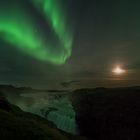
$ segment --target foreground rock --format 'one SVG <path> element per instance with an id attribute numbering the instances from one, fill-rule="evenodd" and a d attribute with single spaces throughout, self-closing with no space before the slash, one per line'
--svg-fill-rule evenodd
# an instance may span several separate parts
<path id="1" fill-rule="evenodd" d="M 107 89 L 103 88 L 93 89 L 88 89 L 78 90 L 74 92 L 71 98 L 76 114 L 76 118 L 80 132 L 83 135 L 96 140 L 139 140 L 140 138 L 140 88 L 138 87 L 134 87 L 130 88 L 121 88 Z"/>

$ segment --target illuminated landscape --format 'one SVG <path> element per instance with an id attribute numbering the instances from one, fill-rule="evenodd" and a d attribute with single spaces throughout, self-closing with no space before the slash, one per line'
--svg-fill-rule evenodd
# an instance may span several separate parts
<path id="1" fill-rule="evenodd" d="M 0 3 L 0 140 L 20 140 L 24 139 L 31 140 L 135 140 L 140 139 L 140 101 L 140 39 L 140 16 L 140 1 L 131 1 L 121 0 L 117 1 L 107 0 L 50 0 L 1 0 Z"/>

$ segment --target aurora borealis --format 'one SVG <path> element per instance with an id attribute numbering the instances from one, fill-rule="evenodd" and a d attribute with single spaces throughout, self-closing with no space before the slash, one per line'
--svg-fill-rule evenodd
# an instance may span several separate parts
<path id="1" fill-rule="evenodd" d="M 72 45 L 72 33 L 70 33 L 70 27 L 67 27 L 67 20 L 65 15 L 62 13 L 66 12 L 62 10 L 57 0 L 32 0 L 31 2 L 34 7 L 42 13 L 43 16 L 49 24 L 50 27 L 55 35 L 58 39 L 58 44 L 54 44 L 58 46 L 53 46 L 49 40 L 50 39 L 44 39 L 44 38 L 40 32 L 37 33 L 35 32 L 37 27 L 33 19 L 26 10 L 18 5 L 14 5 L 8 6 L 9 9 L 5 8 L 1 8 L 0 13 L 0 26 L 1 38 L 15 47 L 37 59 L 50 62 L 50 63 L 57 64 L 64 64 L 66 60 L 70 57 L 71 53 Z"/>
<path id="2" fill-rule="evenodd" d="M 126 139 L 134 137 L 126 133 L 131 131 L 126 129 L 129 123 L 130 129 L 134 132 L 133 126 L 135 125 L 137 130 L 137 121 L 133 122 L 133 118 L 129 112 L 135 117 L 138 111 L 135 108 L 135 101 L 140 109 L 139 99 L 136 97 L 140 91 L 140 1 L 136 0 L 47 0 L 0 0 L 0 92 L 0 104 L 3 110 L 3 95 L 11 104 L 15 104 L 26 112 L 30 112 L 45 118 L 54 123 L 61 130 L 75 134 L 77 139 L 85 131 L 85 136 L 92 135 L 98 136 L 91 138 L 97 140 L 107 138 L 108 135 L 110 140 L 115 140 L 110 137 L 115 133 L 119 137 L 114 137 L 119 139 L 122 133 L 126 134 Z M 50 139 L 52 138 L 44 126 L 44 124 L 41 120 L 42 131 L 38 125 L 37 131 L 47 133 L 47 137 Z M 27 128 L 27 135 L 34 134 L 33 139 L 39 138 L 44 139 L 42 133 L 38 136 Z M 9 102 L 8 105 L 8 115 L 15 117 L 13 108 L 9 112 Z M 33 127 L 39 119 L 35 117 L 35 121 L 31 120 L 31 128 L 37 129 Z M 19 117 L 24 118 L 23 113 L 17 113 L 17 122 Z M 6 126 L 9 135 L 11 128 Z M 28 116 L 25 114 L 25 118 L 29 123 Z M 125 116 L 131 118 L 126 122 Z M 52 127 L 51 132 L 56 131 L 50 123 Z M 124 126 L 118 123 L 123 121 Z M 104 118 L 105 112 L 107 110 L 106 118 Z M 109 121 L 111 117 L 114 121 L 113 122 Z M 126 93 L 133 95 L 128 97 Z M 109 123 L 110 129 L 106 129 Z M 61 140 L 61 136 L 55 138 Z M 72 135 L 69 139 L 75 139 Z M 115 129 L 117 128 L 120 133 L 120 135 Z M 19 124 L 16 122 L 15 128 Z M 18 131 L 22 133 L 22 128 Z M 10 119 L 13 127 L 13 121 Z M 1 102 L 1 95 L 2 97 L 2 105 Z M 26 127 L 23 122 L 22 124 Z"/>
<path id="3" fill-rule="evenodd" d="M 1 76 L 0 82 L 3 84 L 10 84 L 31 86 L 49 88 L 70 88 L 93 87 L 109 87 L 139 85 L 140 81 L 139 79 L 140 71 L 140 59 L 139 55 L 140 49 L 140 40 L 139 42 L 140 34 L 140 20 L 139 16 L 140 10 L 139 8 L 140 2 L 138 1 L 133 2 L 125 0 L 114 1 L 110 0 L 105 1 L 103 0 L 87 0 L 89 1 L 81 0 L 1 0 L 0 3 L 0 78 Z M 111 71 L 118 65 L 126 71 L 125 74 L 120 75 L 116 75 Z M 79 81 L 71 84 L 71 81 Z M 67 86 L 65 87 L 62 83 L 66 83 Z"/>

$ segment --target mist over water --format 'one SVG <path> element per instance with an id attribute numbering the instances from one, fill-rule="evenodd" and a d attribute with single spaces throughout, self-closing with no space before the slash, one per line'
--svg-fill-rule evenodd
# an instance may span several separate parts
<path id="1" fill-rule="evenodd" d="M 11 103 L 12 103 L 16 105 L 22 109 L 24 111 L 39 115 L 39 116 L 43 117 L 52 122 L 60 129 L 66 132 L 74 134 L 78 134 L 78 132 L 75 117 L 75 112 L 72 105 L 70 100 L 69 99 L 68 93 L 45 92 L 41 92 L 39 93 L 19 93 L 19 95 L 16 94 L 16 97 L 10 96 L 8 93 L 7 98 Z"/>

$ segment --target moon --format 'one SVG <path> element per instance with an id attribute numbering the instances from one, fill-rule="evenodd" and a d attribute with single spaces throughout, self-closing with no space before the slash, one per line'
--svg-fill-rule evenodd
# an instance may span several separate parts
<path id="1" fill-rule="evenodd" d="M 121 75 L 125 73 L 127 71 L 119 66 L 116 66 L 112 71 L 113 73 L 117 75 Z"/>

